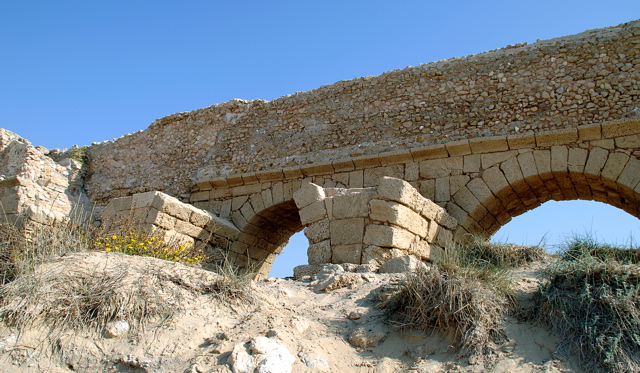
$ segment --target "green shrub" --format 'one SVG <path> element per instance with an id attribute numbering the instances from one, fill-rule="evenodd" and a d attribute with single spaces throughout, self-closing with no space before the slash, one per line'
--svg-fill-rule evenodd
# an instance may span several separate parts
<path id="1" fill-rule="evenodd" d="M 538 295 L 539 305 L 535 312 L 534 317 L 543 322 L 564 339 L 561 343 L 568 345 L 578 352 L 581 363 L 586 370 L 601 372 L 636 372 L 640 370 L 640 269 L 637 258 L 637 250 L 597 244 L 591 237 L 577 237 L 566 243 L 560 255 L 561 260 L 548 267 Z"/>

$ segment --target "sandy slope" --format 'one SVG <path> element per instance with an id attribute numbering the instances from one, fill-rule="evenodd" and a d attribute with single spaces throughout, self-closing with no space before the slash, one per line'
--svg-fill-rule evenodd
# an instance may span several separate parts
<path id="1" fill-rule="evenodd" d="M 573 372 L 577 370 L 575 361 L 555 353 L 557 339 L 539 327 L 511 319 L 507 328 L 507 339 L 495 352 L 494 358 L 488 366 L 481 363 L 469 364 L 469 358 L 458 358 L 452 346 L 453 341 L 445 336 L 402 331 L 387 324 L 382 310 L 375 307 L 376 297 L 401 279 L 403 275 L 383 274 L 370 274 L 360 285 L 319 293 L 314 292 L 310 282 L 284 279 L 272 279 L 252 284 L 257 300 L 253 305 L 244 306 L 237 304 L 220 302 L 214 295 L 188 291 L 183 298 L 185 310 L 163 326 L 150 326 L 142 333 L 131 333 L 125 337 L 107 338 L 84 332 L 69 332 L 61 336 L 48 337 L 46 331 L 32 329 L 19 336 L 13 328 L 1 328 L 0 333 L 0 372 L 232 372 L 228 360 L 234 347 L 261 335 L 282 340 L 295 359 L 293 372 L 524 372 Z M 523 294 L 523 307 L 537 284 L 536 272 L 541 268 L 539 264 L 514 273 L 514 282 Z M 366 328 L 387 337 L 375 347 L 353 347 L 348 338 L 356 328 Z M 118 266 L 144 267 L 148 258 L 114 257 L 102 253 L 103 257 L 94 260 L 118 260 Z M 188 276 L 206 276 L 203 270 L 188 268 Z M 152 264 L 156 269 L 163 262 L 154 260 Z M 74 258 L 67 259 L 87 261 L 87 257 Z M 56 352 L 50 348 L 52 339 Z"/>

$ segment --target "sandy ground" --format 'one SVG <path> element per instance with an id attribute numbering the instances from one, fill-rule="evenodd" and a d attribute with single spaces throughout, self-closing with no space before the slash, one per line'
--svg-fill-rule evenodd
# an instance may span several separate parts
<path id="1" fill-rule="evenodd" d="M 229 357 L 236 346 L 244 344 L 259 336 L 266 336 L 273 340 L 281 340 L 294 358 L 292 372 L 560 372 L 579 372 L 575 359 L 556 352 L 557 339 L 540 327 L 510 319 L 507 328 L 507 339 L 495 352 L 494 360 L 488 365 L 458 356 L 452 347 L 453 341 L 446 336 L 399 330 L 388 324 L 382 310 L 376 307 L 378 297 L 385 294 L 385 290 L 403 278 L 397 274 L 368 274 L 361 284 L 326 292 L 314 292 L 311 280 L 271 279 L 251 284 L 258 300 L 251 306 L 220 302 L 212 294 L 192 294 L 184 300 L 185 309 L 164 325 L 149 325 L 144 331 L 114 338 L 73 331 L 53 337 L 44 330 L 31 329 L 19 335 L 14 328 L 3 327 L 0 331 L 0 371 L 7 372 L 232 372 Z M 538 263 L 513 274 L 514 283 L 522 295 L 521 306 L 526 307 L 539 281 L 537 276 L 542 264 Z M 358 327 L 384 338 L 377 346 L 356 347 L 349 342 L 349 337 Z"/>

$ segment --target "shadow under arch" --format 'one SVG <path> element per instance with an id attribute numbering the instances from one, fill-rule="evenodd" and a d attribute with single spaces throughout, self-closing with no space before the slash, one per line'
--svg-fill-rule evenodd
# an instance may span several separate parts
<path id="1" fill-rule="evenodd" d="M 602 202 L 621 209 L 640 219 L 640 162 L 637 158 L 618 151 L 606 152 L 605 156 L 600 156 L 597 164 L 590 161 L 592 153 L 602 152 L 601 148 L 594 148 L 590 150 L 578 149 L 582 153 L 577 162 L 571 163 L 571 149 L 563 154 L 555 155 L 551 150 L 536 150 L 518 155 L 483 171 L 473 178 L 455 193 L 445 207 L 450 214 L 458 220 L 459 226 L 455 234 L 456 240 L 462 240 L 469 234 L 490 237 L 513 218 L 533 209 L 550 200 L 560 201 L 587 200 Z"/>
<path id="2" fill-rule="evenodd" d="M 256 279 L 266 278 L 277 255 L 281 253 L 293 235 L 303 229 L 297 206 L 293 200 L 288 200 L 268 207 L 256 213 L 241 230 L 237 240 L 231 246 L 230 258 L 238 268 L 255 274 Z"/>

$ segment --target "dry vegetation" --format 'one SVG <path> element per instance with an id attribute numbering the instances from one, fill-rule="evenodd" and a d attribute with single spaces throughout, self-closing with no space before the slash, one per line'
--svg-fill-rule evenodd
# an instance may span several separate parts
<path id="1" fill-rule="evenodd" d="M 183 300 L 194 294 L 211 294 L 216 300 L 246 304 L 253 300 L 248 286 L 250 278 L 233 273 L 228 266 L 220 269 L 221 275 L 191 265 L 175 262 L 170 265 L 159 265 L 159 259 L 151 257 L 140 257 L 134 260 L 120 250 L 104 251 L 105 241 L 99 231 L 86 226 L 77 226 L 70 223 L 57 223 L 53 226 L 44 226 L 36 224 L 16 225 L 5 222 L 0 224 L 0 268 L 3 281 L 0 291 L 0 317 L 6 325 L 14 327 L 19 330 L 33 327 L 47 329 L 53 343 L 56 335 L 69 330 L 83 330 L 99 334 L 110 321 L 126 320 L 134 331 L 143 329 L 148 323 L 162 324 L 182 309 Z M 164 259 L 173 251 L 186 249 L 184 245 L 169 249 L 156 245 L 152 251 L 146 252 L 138 248 L 134 253 L 140 256 L 159 256 Z M 145 244 L 158 241 L 136 233 L 128 238 L 112 236 L 111 241 Z M 191 263 L 192 256 L 173 257 Z M 138 237 L 134 243 L 131 237 Z"/>
<path id="2" fill-rule="evenodd" d="M 624 248 L 600 244 L 588 236 L 575 238 L 567 242 L 558 262 L 551 265 L 545 272 L 545 281 L 540 288 L 535 317 L 547 325 L 563 338 L 562 345 L 566 346 L 569 352 L 578 353 L 583 367 L 587 370 L 597 372 L 640 372 L 640 251 L 636 248 Z"/>
<path id="3" fill-rule="evenodd" d="M 215 301 L 246 306 L 255 300 L 251 292 L 249 275 L 241 276 L 227 263 L 212 272 L 195 265 L 193 259 L 199 252 L 185 253 L 186 245 L 170 247 L 138 232 L 107 236 L 94 228 L 58 222 L 53 227 L 38 225 L 19 226 L 0 222 L 0 318 L 5 325 L 16 330 L 41 329 L 46 333 L 46 339 L 54 348 L 61 335 L 70 330 L 99 335 L 110 322 L 125 320 L 131 325 L 131 333 L 138 333 L 150 325 L 163 326 L 194 297 L 205 294 Z M 579 238 L 571 241 L 546 271 L 530 317 L 554 330 L 562 339 L 560 350 L 578 354 L 584 369 L 596 372 L 637 372 L 640 368 L 640 250 L 601 245 L 588 238 Z M 489 243 L 486 239 L 475 238 L 463 246 L 452 247 L 428 271 L 419 271 L 407 276 L 393 296 L 382 303 L 393 326 L 454 336 L 459 355 L 491 364 L 493 354 L 504 340 L 506 321 L 516 302 L 509 275 L 512 269 L 543 259 L 547 255 L 542 248 Z M 161 259 L 174 259 L 170 262 L 159 265 Z"/>
<path id="4" fill-rule="evenodd" d="M 395 296 L 383 305 L 389 312 L 394 323 L 400 326 L 430 332 L 437 332 L 455 335 L 460 354 L 472 356 L 476 359 L 482 359 L 491 354 L 504 335 L 504 319 L 510 308 L 510 289 L 507 274 L 508 269 L 535 260 L 539 260 L 544 254 L 544 248 L 493 244 L 482 238 L 473 238 L 468 245 L 451 247 L 442 259 L 427 271 L 419 271 L 408 277 Z"/>

